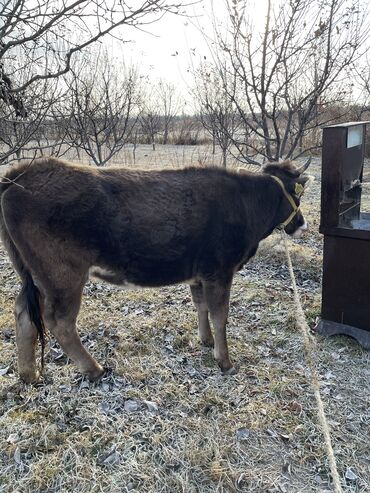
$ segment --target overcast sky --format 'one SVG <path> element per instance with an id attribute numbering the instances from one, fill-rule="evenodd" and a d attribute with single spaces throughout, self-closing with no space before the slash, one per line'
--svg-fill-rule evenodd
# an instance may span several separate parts
<path id="1" fill-rule="evenodd" d="M 147 26 L 147 32 L 130 31 L 129 38 L 133 41 L 124 45 L 119 45 L 119 51 L 123 50 L 123 55 L 126 62 L 136 64 L 142 74 L 148 74 L 152 80 L 162 78 L 174 83 L 185 97 L 193 80 L 188 71 L 192 63 L 196 65 L 203 56 L 209 56 L 206 38 L 212 34 L 212 23 L 213 11 L 219 19 L 225 21 L 227 17 L 224 0 L 204 0 L 195 6 L 188 9 L 190 18 L 166 14 L 160 21 Z M 265 0 L 256 0 L 251 2 L 250 10 L 254 10 L 256 15 L 257 23 L 262 22 L 264 17 L 264 6 Z"/>

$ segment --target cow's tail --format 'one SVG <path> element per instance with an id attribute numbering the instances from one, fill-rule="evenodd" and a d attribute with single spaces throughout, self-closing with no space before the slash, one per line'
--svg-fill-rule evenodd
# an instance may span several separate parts
<path id="1" fill-rule="evenodd" d="M 8 231 L 2 206 L 2 195 L 10 185 L 9 183 L 0 182 L 0 237 L 7 251 L 11 261 L 22 281 L 22 288 L 21 293 L 26 302 L 27 311 L 32 324 L 34 325 L 37 331 L 41 347 L 41 367 L 44 368 L 44 356 L 46 336 L 45 326 L 42 315 L 41 304 L 41 295 L 39 290 L 35 284 L 31 274 L 24 263 L 19 252 Z"/>
<path id="2" fill-rule="evenodd" d="M 31 275 L 28 271 L 25 271 L 25 276 L 23 279 L 23 285 L 22 290 L 26 300 L 28 313 L 31 321 L 37 330 L 40 343 L 41 347 L 41 365 L 42 371 L 44 368 L 44 356 L 46 340 L 46 331 L 41 309 L 41 297 L 40 292 L 36 285 L 35 285 Z"/>

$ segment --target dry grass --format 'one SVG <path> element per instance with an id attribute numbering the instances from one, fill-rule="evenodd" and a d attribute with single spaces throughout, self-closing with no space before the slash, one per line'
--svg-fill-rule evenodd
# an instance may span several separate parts
<path id="1" fill-rule="evenodd" d="M 274 236 L 262 245 L 256 258 L 235 278 L 228 331 L 232 355 L 241 369 L 235 377 L 222 377 L 208 350 L 201 349 L 196 336 L 196 316 L 186 286 L 140 291 L 126 291 L 104 284 L 87 284 L 79 321 L 80 331 L 85 344 L 97 358 L 113 371 L 99 383 L 91 384 L 81 377 L 53 340 L 48 344 L 45 383 L 37 387 L 21 384 L 17 378 L 12 308 L 19 286 L 4 251 L 0 248 L 0 368 L 4 374 L 0 378 L 0 492 L 145 492 L 149 493 L 274 492 L 330 492 L 329 470 L 303 353 L 303 341 L 295 326 L 290 282 L 283 252 Z M 333 444 L 345 492 L 369 492 L 369 355 L 350 339 L 338 337 L 330 339 L 318 338 L 318 364 L 322 382 L 322 395 L 331 427 Z M 321 238 L 318 233 L 319 185 L 318 181 L 306 196 L 304 209 L 313 229 L 305 239 L 291 243 L 291 250 L 304 307 L 311 325 L 320 311 Z"/>

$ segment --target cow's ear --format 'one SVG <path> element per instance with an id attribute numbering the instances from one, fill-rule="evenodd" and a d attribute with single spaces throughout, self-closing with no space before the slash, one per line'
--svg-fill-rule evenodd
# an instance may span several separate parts
<path id="1" fill-rule="evenodd" d="M 309 188 L 315 179 L 314 176 L 310 175 L 301 175 L 297 180 L 297 185 L 300 185 L 305 189 Z"/>

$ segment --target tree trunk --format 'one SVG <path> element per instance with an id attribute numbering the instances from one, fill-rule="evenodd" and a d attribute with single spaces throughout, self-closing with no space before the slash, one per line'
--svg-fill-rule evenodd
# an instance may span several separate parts
<path id="1" fill-rule="evenodd" d="M 225 146 L 222 150 L 222 161 L 223 167 L 225 167 L 226 169 L 227 163 L 227 149 Z"/>

